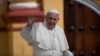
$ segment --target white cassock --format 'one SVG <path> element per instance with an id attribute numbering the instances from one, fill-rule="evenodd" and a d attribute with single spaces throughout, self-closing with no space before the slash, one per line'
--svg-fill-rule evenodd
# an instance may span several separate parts
<path id="1" fill-rule="evenodd" d="M 67 40 L 64 32 L 62 28 L 56 25 L 55 29 L 52 30 L 48 30 L 46 26 L 46 22 L 41 22 L 37 23 L 33 23 L 35 24 L 33 25 L 31 31 L 29 27 L 27 27 L 27 26 L 22 29 L 21 34 L 24 39 L 30 44 L 31 42 L 31 46 L 34 47 L 34 54 L 33 52 L 34 55 L 32 56 L 63 56 L 63 51 L 67 51 L 66 52 L 65 56 L 70 56 L 68 55 L 72 52 L 68 51 L 69 48 Z"/>

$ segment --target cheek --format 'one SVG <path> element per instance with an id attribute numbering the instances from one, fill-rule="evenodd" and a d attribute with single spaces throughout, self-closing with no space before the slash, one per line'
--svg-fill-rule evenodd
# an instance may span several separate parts
<path id="1" fill-rule="evenodd" d="M 52 23 L 50 20 L 47 20 L 47 23 L 48 25 Z"/>
<path id="2" fill-rule="evenodd" d="M 52 23 L 52 20 L 48 20 L 49 23 Z"/>
<path id="3" fill-rule="evenodd" d="M 57 23 L 59 21 L 57 20 L 54 22 Z"/>
<path id="4" fill-rule="evenodd" d="M 51 23 L 53 21 L 49 20 L 48 19 L 48 23 Z"/>
<path id="5" fill-rule="evenodd" d="M 48 22 L 51 21 L 47 19 L 46 21 Z"/>
<path id="6" fill-rule="evenodd" d="M 58 20 L 48 20 L 46 21 L 50 24 L 56 24 Z"/>

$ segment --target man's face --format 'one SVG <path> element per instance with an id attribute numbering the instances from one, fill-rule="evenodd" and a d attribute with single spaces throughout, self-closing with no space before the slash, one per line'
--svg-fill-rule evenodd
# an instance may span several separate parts
<path id="1" fill-rule="evenodd" d="M 46 16 L 46 20 L 48 29 L 52 29 L 51 30 L 55 28 L 55 26 L 57 23 L 59 19 L 58 16 L 58 14 L 52 13 L 48 13 Z"/>

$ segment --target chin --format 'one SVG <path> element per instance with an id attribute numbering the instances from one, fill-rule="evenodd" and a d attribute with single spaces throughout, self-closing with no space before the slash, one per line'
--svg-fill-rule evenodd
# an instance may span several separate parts
<path id="1" fill-rule="evenodd" d="M 50 30 L 53 30 L 55 27 L 55 25 L 51 25 L 53 26 L 48 26 L 49 31 Z"/>

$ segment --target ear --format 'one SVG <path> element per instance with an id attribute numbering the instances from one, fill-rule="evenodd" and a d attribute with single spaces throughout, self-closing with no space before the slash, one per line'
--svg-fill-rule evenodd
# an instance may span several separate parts
<path id="1" fill-rule="evenodd" d="M 59 17 L 58 20 L 60 19 Z"/>
<path id="2" fill-rule="evenodd" d="M 47 15 L 45 15 L 45 18 L 47 18 Z"/>
<path id="3" fill-rule="evenodd" d="M 45 17 L 45 20 L 47 20 L 47 15 L 43 16 Z"/>

